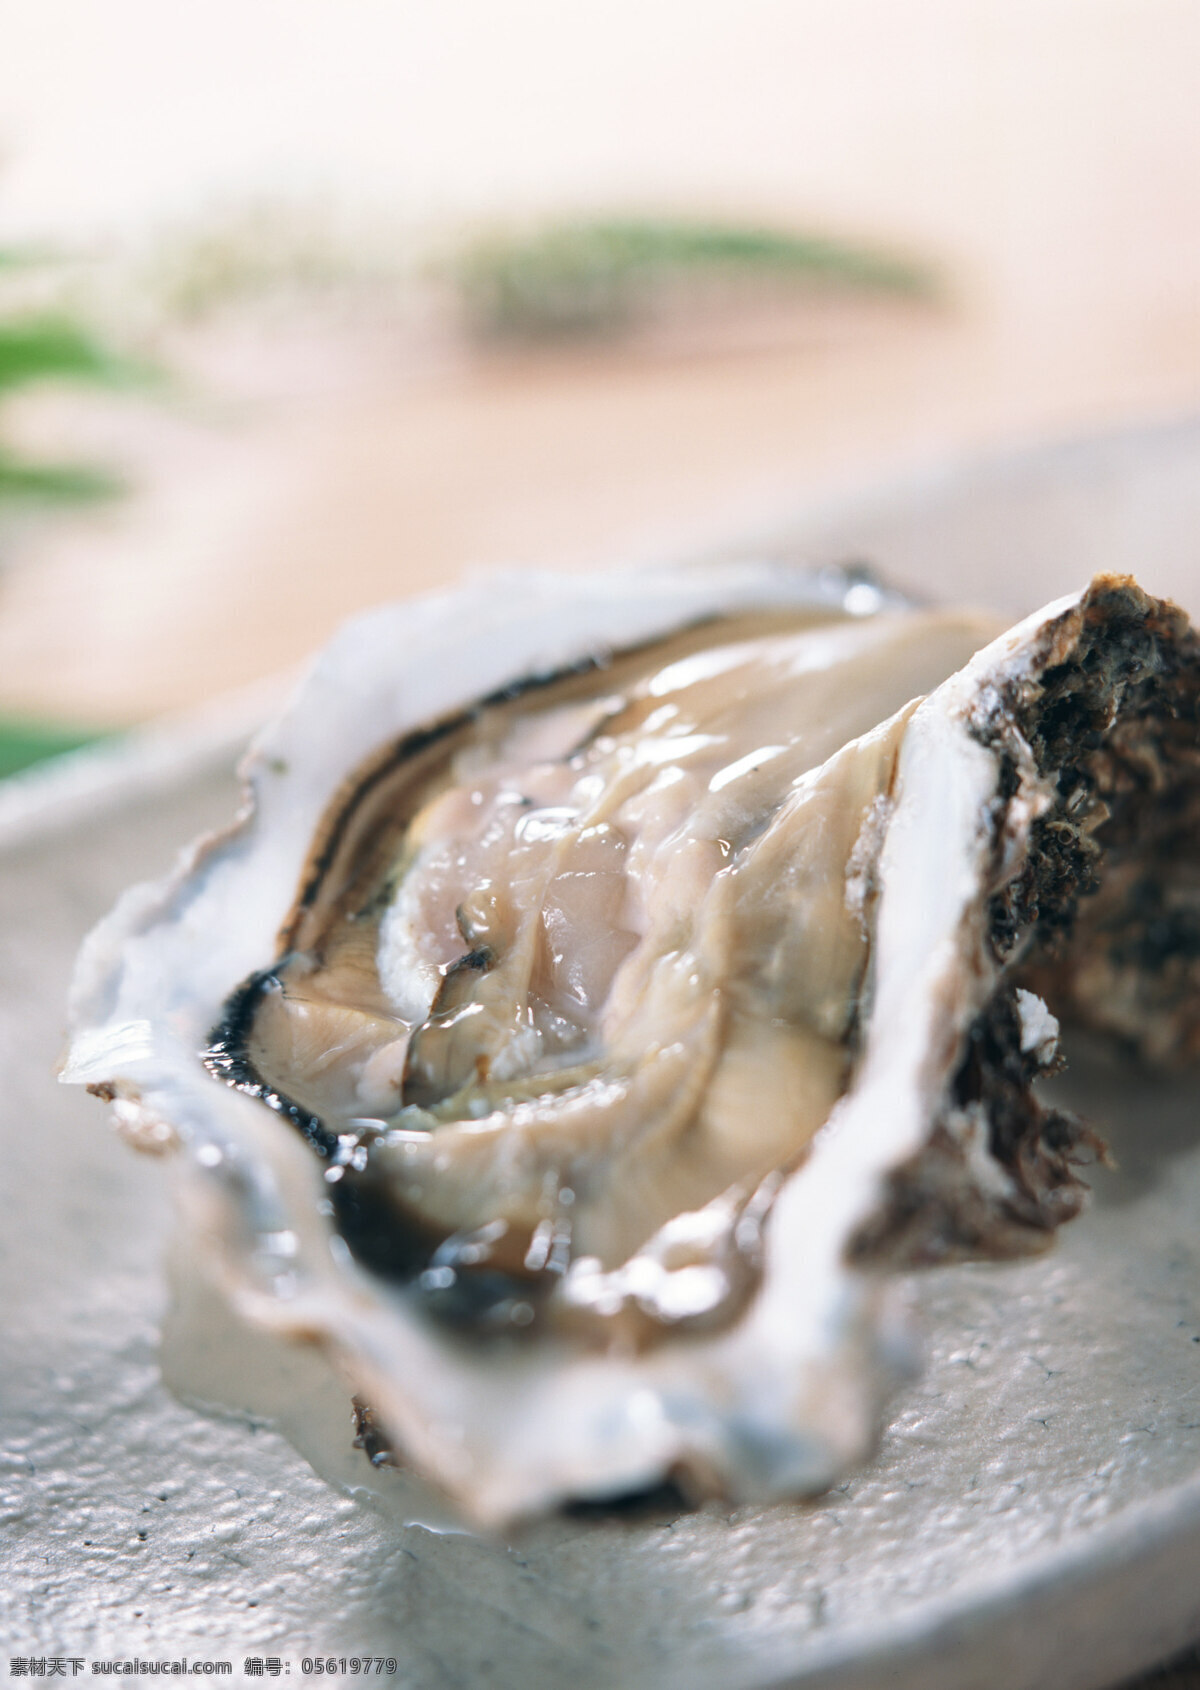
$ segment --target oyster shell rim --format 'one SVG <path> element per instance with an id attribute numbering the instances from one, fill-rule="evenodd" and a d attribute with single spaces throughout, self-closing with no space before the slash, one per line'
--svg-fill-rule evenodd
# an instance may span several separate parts
<path id="1" fill-rule="evenodd" d="M 576 1471 L 570 1493 L 637 1487 L 680 1460 L 721 1476 L 739 1498 L 821 1488 L 843 1466 L 865 1452 L 874 1435 L 876 1407 L 884 1384 L 896 1375 L 898 1361 L 885 1315 L 886 1289 L 861 1275 L 834 1272 L 806 1337 L 835 1319 L 842 1327 L 840 1352 L 822 1368 L 812 1369 L 813 1354 L 796 1330 L 796 1304 L 780 1308 L 780 1268 L 790 1254 L 781 1240 L 803 1241 L 802 1255 L 812 1250 L 811 1239 L 838 1235 L 830 1254 L 841 1254 L 847 1217 L 878 1196 L 879 1171 L 919 1144 L 927 1114 L 912 1109 L 902 1132 L 878 1129 L 887 1158 L 862 1167 L 862 1146 L 872 1146 L 872 1089 L 860 1086 L 861 1073 L 836 1109 L 813 1152 L 844 1177 L 842 1206 L 800 1200 L 793 1180 L 780 1195 L 768 1245 L 775 1265 L 764 1272 L 763 1292 L 738 1332 L 714 1345 L 692 1346 L 712 1350 L 703 1369 L 711 1403 L 733 1372 L 755 1375 L 756 1399 L 752 1411 L 698 1413 L 695 1402 L 669 1392 L 681 1382 L 669 1367 L 654 1387 L 630 1376 L 625 1413 L 593 1447 L 598 1453 L 588 1472 Z M 305 1243 L 280 1224 L 270 1185 L 296 1175 L 282 1173 L 272 1155 L 257 1169 L 203 1130 L 185 1107 L 180 1126 L 191 1138 L 194 1160 L 212 1189 L 219 1183 L 239 1226 L 249 1236 L 276 1242 L 262 1254 L 292 1263 L 279 1273 L 235 1274 L 239 1302 L 266 1323 L 308 1333 L 320 1330 L 335 1349 L 359 1349 L 358 1378 L 385 1377 L 392 1367 L 360 1322 L 348 1340 L 345 1321 L 327 1305 L 340 1288 L 358 1297 L 371 1289 L 348 1263 L 307 1264 L 313 1283 L 302 1297 L 296 1294 L 295 1269 Z M 995 838 L 985 814 L 995 783 L 995 758 L 963 728 L 980 689 L 1017 677 L 1032 659 L 1021 643 L 1042 631 L 1043 644 L 1077 612 L 1087 593 L 1065 596 L 988 647 L 949 684 L 919 706 L 901 756 L 903 781 L 925 784 L 931 801 L 952 785 L 922 765 L 922 754 L 933 747 L 952 758 L 961 775 L 954 828 L 938 829 L 938 839 L 969 838 L 976 871 L 967 877 L 955 920 L 947 911 L 947 929 L 959 926 L 981 882 Z M 499 1481 L 484 1482 L 455 1439 L 436 1436 L 427 1414 L 416 1421 L 392 1408 L 386 1413 L 415 1457 L 480 1518 L 495 1524 L 544 1506 L 565 1488 L 542 1448 L 521 1450 L 527 1467 L 521 1483 Z M 127 940 L 144 936 L 162 906 L 171 904 L 195 868 L 223 849 L 236 856 L 247 833 L 262 825 L 262 811 L 244 813 L 233 828 L 192 850 L 166 884 L 130 892 L 85 948 L 72 1003 L 75 1018 L 86 1012 L 89 996 L 104 995 L 105 946 L 118 935 Z M 127 1022 L 110 1029 L 105 1050 L 78 1039 L 65 1079 L 115 1086 L 118 1099 L 154 1113 L 176 1088 L 140 1078 L 153 1056 L 136 1027 Z M 920 873 L 921 861 L 903 853 L 904 837 L 889 828 L 881 862 L 892 872 Z M 889 945 L 903 953 L 907 947 L 903 919 L 884 928 L 885 911 L 903 907 L 881 898 L 877 943 L 882 953 Z M 576 1369 L 575 1392 L 558 1393 L 558 1408 L 568 1415 L 587 1401 L 594 1379 L 585 1365 Z M 980 956 L 971 956 L 963 1010 L 951 1029 L 960 1036 L 985 973 Z M 945 1037 L 931 1042 L 951 1051 L 944 1061 L 912 1075 L 914 1098 L 944 1074 L 958 1044 Z M 268 734 L 258 747 L 251 774 L 277 774 L 278 743 Z M 233 1242 L 228 1213 L 217 1224 L 226 1237 L 227 1266 L 246 1245 Z M 925 942 L 929 1007 L 938 995 L 936 967 Z M 1046 800 L 1032 780 L 1024 799 L 1031 817 Z M 247 1118 L 237 1125 L 250 1145 L 261 1135 Z M 517 1397 L 530 1387 L 529 1366 L 518 1368 Z M 779 591 L 779 571 L 771 569 L 758 585 Z M 186 898 L 175 915 L 185 924 L 194 913 Z M 99 1072 L 116 1061 L 125 1069 L 117 1079 Z M 443 1403 L 451 1429 L 456 1425 L 456 1403 Z M 805 1401 L 798 1414 L 806 1431 L 796 1434 L 797 1394 Z M 850 1130 L 856 1114 L 865 1120 L 862 1137 Z M 437 602 L 454 609 L 455 594 Z M 638 1453 L 630 1460 L 630 1434 Z M 495 1380 L 487 1386 L 496 1402 Z"/>

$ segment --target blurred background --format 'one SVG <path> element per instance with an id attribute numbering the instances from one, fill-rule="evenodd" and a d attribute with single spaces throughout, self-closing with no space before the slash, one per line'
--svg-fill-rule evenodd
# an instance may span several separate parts
<path id="1" fill-rule="evenodd" d="M 573 568 L 712 550 L 786 524 L 792 513 L 985 454 L 1188 416 L 1200 408 L 1200 9 L 1190 0 L 905 0 L 506 0 L 44 0 L 4 8 L 0 70 L 0 742 L 5 765 L 252 684 L 297 662 L 351 610 L 480 568 L 522 562 Z"/>
<path id="2" fill-rule="evenodd" d="M 111 733 L 246 692 L 229 710 L 249 726 L 289 671 L 357 608 L 521 562 L 575 570 L 776 545 L 822 562 L 865 555 L 922 590 L 1027 610 L 1114 562 L 1200 609 L 1200 6 L 1190 0 L 257 0 L 0 0 L 0 776 Z M 114 1207 L 65 1205 L 56 1231 L 25 1198 L 36 1247 L 8 1254 L 36 1283 L 35 1401 L 54 1542 L 75 1531 L 78 1473 L 113 1541 L 128 1545 L 155 1441 L 141 1428 L 150 1284 L 143 1266 L 162 1191 L 109 1164 L 84 1108 L 62 1134 L 29 1135 L 28 1121 L 68 1122 L 46 1095 L 67 953 L 114 888 L 200 824 L 216 788 L 194 784 L 166 810 L 136 809 L 102 832 L 81 786 L 87 833 L 36 836 L 12 860 L 9 1103 L 35 1192 L 94 1168 Z M 130 1556 L 102 1546 L 59 1583 L 128 1627 Z M 121 1443 L 124 1405 L 88 1421 L 74 1382 L 94 1366 L 105 1404 L 129 1401 L 134 1446 Z M 327 1534 L 326 1601 L 340 1601 L 349 1550 L 341 1515 Z M 205 1435 L 179 1467 L 202 1511 L 213 1505 Z M 87 1282 L 55 1349 L 53 1313 L 86 1244 Z M 212 1588 L 202 1604 L 179 1635 L 211 1637 Z M 91 1467 L 62 1465 L 80 1435 L 99 1440 Z M 132 1288 L 114 1325 L 108 1268 Z M 110 1220 L 144 1206 L 116 1249 Z M 141 1452 L 115 1479 L 112 1450 Z M 178 767 L 183 732 L 158 742 Z"/>

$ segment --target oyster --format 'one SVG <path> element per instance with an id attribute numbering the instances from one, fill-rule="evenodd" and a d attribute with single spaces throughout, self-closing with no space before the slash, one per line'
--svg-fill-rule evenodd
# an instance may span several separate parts
<path id="1" fill-rule="evenodd" d="M 812 1493 L 870 1450 L 885 1393 L 908 1361 L 893 1272 L 919 1263 L 1037 1251 L 1082 1206 L 1087 1129 L 1037 1100 L 1033 1081 L 1057 1062 L 1056 1010 L 1104 1027 L 1152 1059 L 1187 1060 L 1200 1049 L 1198 646 L 1180 611 L 1110 577 L 1004 634 L 982 615 L 907 606 L 866 582 L 763 566 L 570 581 L 533 577 L 383 611 L 344 630 L 246 766 L 252 800 L 230 833 L 195 847 L 168 882 L 131 891 L 87 942 L 76 975 L 68 1078 L 100 1091 L 135 1140 L 187 1146 L 186 1204 L 250 1318 L 327 1345 L 400 1452 L 477 1520 L 495 1525 L 572 1498 L 615 1496 L 672 1477 L 693 1490 L 746 1499 Z"/>

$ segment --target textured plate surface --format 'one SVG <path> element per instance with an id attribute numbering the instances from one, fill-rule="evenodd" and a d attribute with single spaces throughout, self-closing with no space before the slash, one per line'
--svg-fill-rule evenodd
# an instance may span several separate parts
<path id="1" fill-rule="evenodd" d="M 349 1497 L 325 1481 L 260 1414 L 209 1416 L 182 1405 L 161 1385 L 158 1336 L 167 1302 L 162 1260 L 172 1230 L 167 1171 L 110 1137 L 94 1101 L 53 1084 L 67 978 L 80 935 L 130 880 L 160 872 L 176 846 L 232 807 L 228 760 L 180 740 L 177 766 L 158 748 L 90 766 L 85 817 L 69 771 L 8 802 L 0 845 L 1 1040 L 6 1079 L 0 1116 L 0 1639 L 10 1654 L 227 1657 L 322 1654 L 395 1655 L 401 1684 L 432 1690 L 485 1683 L 499 1687 L 856 1686 L 1095 1690 L 1200 1635 L 1200 1150 L 1194 1081 L 1152 1081 L 1110 1064 L 1104 1052 L 1080 1052 L 1068 1093 L 1108 1127 L 1122 1170 L 1096 1176 L 1097 1204 L 1050 1258 L 1016 1267 L 951 1270 L 912 1281 L 930 1336 L 930 1368 L 900 1402 L 875 1464 L 814 1506 L 552 1521 L 507 1547 L 402 1523 L 403 1505 L 382 1493 Z M 272 1395 L 306 1405 L 305 1426 L 329 1428 L 327 1469 L 360 1478 L 338 1394 L 315 1359 L 267 1351 L 254 1339 L 251 1403 Z M 1124 449 L 1130 496 L 1145 497 L 1138 471 L 1163 477 L 1161 441 Z M 1195 431 L 1171 461 L 1200 489 Z M 1010 543 L 1021 546 L 1020 475 L 1007 492 Z M 1026 596 L 1031 603 L 1085 576 L 1087 561 Z M 936 533 L 931 494 L 908 521 Z M 1150 558 L 1132 557 L 1152 589 L 1162 587 Z M 1112 511 L 1111 448 L 1105 449 L 1105 509 Z M 1070 470 L 1085 483 L 1097 460 L 1083 455 Z"/>

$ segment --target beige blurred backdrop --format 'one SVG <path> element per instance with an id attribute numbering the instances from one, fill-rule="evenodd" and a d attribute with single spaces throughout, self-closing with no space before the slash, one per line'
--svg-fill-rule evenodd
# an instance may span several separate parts
<path id="1" fill-rule="evenodd" d="M 606 211 L 733 216 L 881 242 L 926 257 L 945 279 L 940 303 L 822 302 L 621 345 L 473 356 L 379 296 L 244 301 L 155 330 L 184 397 L 94 402 L 56 393 L 21 402 L 21 437 L 39 447 L 97 453 L 127 469 L 136 490 L 118 505 L 25 525 L 7 540 L 0 589 L 0 708 L 107 725 L 187 706 L 295 662 L 353 608 L 493 564 L 522 561 L 578 568 L 723 544 L 814 501 L 978 452 L 1186 414 L 1200 406 L 1200 14 L 1194 0 L 631 0 L 565 4 L 560 0 L 112 0 L 0 5 L 0 239 L 52 243 L 110 264 L 105 310 L 142 321 L 136 255 L 244 206 L 291 203 L 415 253 L 483 220 Z"/>

